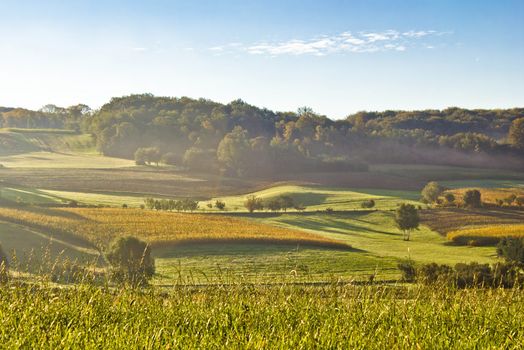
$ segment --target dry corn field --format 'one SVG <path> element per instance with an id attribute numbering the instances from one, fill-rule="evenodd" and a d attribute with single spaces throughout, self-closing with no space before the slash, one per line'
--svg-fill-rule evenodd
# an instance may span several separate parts
<path id="1" fill-rule="evenodd" d="M 88 241 L 99 247 L 105 247 L 114 237 L 132 235 L 145 240 L 154 246 L 165 244 L 174 244 L 213 241 L 245 241 L 287 243 L 331 247 L 348 248 L 348 245 L 310 233 L 266 225 L 248 220 L 233 218 L 221 215 L 210 215 L 162 212 L 136 209 L 98 208 L 70 208 L 46 209 L 30 207 L 26 208 L 0 208 L 0 220 L 11 222 L 35 228 L 46 233 L 57 233 L 69 235 Z"/>
<path id="2" fill-rule="evenodd" d="M 453 208 L 448 208 L 444 209 L 436 209 L 423 211 L 421 215 L 423 224 L 440 233 L 457 244 L 482 245 L 492 245 L 497 243 L 501 237 L 509 236 L 518 237 L 524 236 L 524 211 L 520 210 L 502 209 L 477 209 L 473 210 Z"/>
<path id="3" fill-rule="evenodd" d="M 456 202 L 459 204 L 463 204 L 462 198 L 465 192 L 469 190 L 476 190 L 480 191 L 482 200 L 484 203 L 493 204 L 497 204 L 497 200 L 503 200 L 513 195 L 517 197 L 524 197 L 524 188 L 462 188 L 446 191 L 454 194 L 456 198 Z M 517 206 L 517 203 L 513 203 L 513 205 Z"/>
<path id="4" fill-rule="evenodd" d="M 524 222 L 524 211 L 507 209 L 472 209 L 446 208 L 421 211 L 421 215 L 422 223 L 428 226 L 432 229 L 444 235 L 452 231 L 468 228 L 487 226 L 501 225 L 520 224 Z"/>
<path id="5" fill-rule="evenodd" d="M 457 243 L 463 244 L 480 245 L 496 244 L 501 237 L 524 237 L 524 224 L 516 224 L 514 225 L 497 225 L 474 228 L 463 229 L 461 230 L 452 231 L 447 234 L 447 238 Z"/>

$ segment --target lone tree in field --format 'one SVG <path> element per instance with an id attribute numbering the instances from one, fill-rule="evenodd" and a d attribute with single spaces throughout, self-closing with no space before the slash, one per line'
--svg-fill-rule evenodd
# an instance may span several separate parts
<path id="1" fill-rule="evenodd" d="M 117 281 L 129 283 L 134 286 L 145 285 L 154 274 L 155 270 L 154 260 L 151 255 L 151 248 L 147 243 L 131 236 L 119 237 L 112 242 L 106 255 L 107 259 L 112 266 L 113 270 L 113 276 Z"/>
<path id="2" fill-rule="evenodd" d="M 261 199 L 253 195 L 251 195 L 247 197 L 245 202 L 244 203 L 244 207 L 251 213 L 252 213 L 256 210 L 262 210 L 264 207 L 263 203 Z"/>
<path id="3" fill-rule="evenodd" d="M 425 203 L 433 203 L 437 202 L 438 199 L 444 189 L 436 182 L 432 181 L 427 184 L 421 191 L 422 199 Z"/>
<path id="4" fill-rule="evenodd" d="M 395 219 L 396 224 L 399 229 L 403 231 L 404 237 L 403 235 L 404 240 L 409 241 L 410 239 L 411 232 L 419 227 L 420 219 L 418 212 L 414 205 L 402 203 L 399 207 L 396 212 Z"/>
<path id="5" fill-rule="evenodd" d="M 509 131 L 509 140 L 512 145 L 516 148 L 522 150 L 524 150 L 524 118 L 520 118 L 513 121 Z"/>
<path id="6" fill-rule="evenodd" d="M 465 206 L 471 208 L 480 208 L 482 204 L 481 197 L 481 193 L 477 190 L 469 190 L 464 193 L 463 197 L 463 201 Z"/>

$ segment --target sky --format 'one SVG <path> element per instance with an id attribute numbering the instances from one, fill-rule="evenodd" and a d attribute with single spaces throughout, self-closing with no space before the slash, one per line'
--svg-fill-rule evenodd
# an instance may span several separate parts
<path id="1" fill-rule="evenodd" d="M 163 96 L 184 96 L 209 99 L 225 103 L 239 98 L 251 104 L 279 111 L 293 111 L 302 106 L 308 106 L 318 113 L 337 119 L 358 111 L 438 109 L 454 106 L 468 108 L 501 108 L 524 107 L 524 1 L 442 0 L 324 0 L 320 1 L 300 0 L 203 0 L 197 1 L 133 0 L 0 0 L 0 106 L 21 107 L 37 109 L 49 102 L 63 107 L 83 102 L 97 109 L 113 97 L 145 92 Z"/>

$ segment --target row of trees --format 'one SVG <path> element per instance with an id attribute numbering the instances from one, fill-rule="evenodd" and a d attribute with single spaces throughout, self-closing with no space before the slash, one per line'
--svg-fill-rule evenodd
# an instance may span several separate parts
<path id="1" fill-rule="evenodd" d="M 249 195 L 246 199 L 244 203 L 244 207 L 251 213 L 258 210 L 259 211 L 266 209 L 274 212 L 283 210 L 285 212 L 289 209 L 293 208 L 298 211 L 303 211 L 307 208 L 301 204 L 295 203 L 293 198 L 287 195 L 283 195 L 265 200 L 253 195 Z"/>
<path id="2" fill-rule="evenodd" d="M 168 199 L 162 199 L 160 200 L 152 198 L 147 198 L 143 201 L 145 202 L 145 207 L 149 209 L 171 211 L 175 210 L 179 212 L 182 211 L 188 211 L 192 212 L 198 209 L 199 203 L 198 201 L 189 198 L 178 200 Z"/>
<path id="3" fill-rule="evenodd" d="M 79 130 L 87 127 L 83 122 L 87 122 L 89 118 L 85 118 L 93 113 L 90 107 L 84 104 L 75 105 L 65 108 L 50 104 L 42 107 L 40 110 L 36 111 L 20 108 L 5 108 L 0 107 L 0 127 L 23 128 L 47 128 L 62 129 Z"/>

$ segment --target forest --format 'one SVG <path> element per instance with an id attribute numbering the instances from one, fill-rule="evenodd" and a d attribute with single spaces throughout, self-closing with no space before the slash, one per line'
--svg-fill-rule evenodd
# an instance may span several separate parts
<path id="1" fill-rule="evenodd" d="M 323 171 L 365 171 L 369 164 L 384 162 L 403 164 L 432 164 L 463 166 L 502 167 L 516 169 L 522 168 L 524 156 L 524 108 L 490 110 L 451 108 L 440 110 L 361 112 L 349 115 L 344 119 L 334 120 L 314 112 L 311 108 L 301 107 L 295 112 L 277 112 L 251 105 L 241 100 L 223 104 L 204 99 L 157 97 L 150 94 L 141 94 L 114 98 L 96 111 L 82 104 L 64 108 L 49 104 L 37 111 L 17 108 L 0 107 L 0 128 L 45 128 L 68 129 L 92 134 L 96 140 L 97 149 L 103 155 L 137 160 L 137 164 L 162 163 L 183 166 L 189 169 L 239 177 L 256 176 L 278 172 L 283 173 Z"/>

